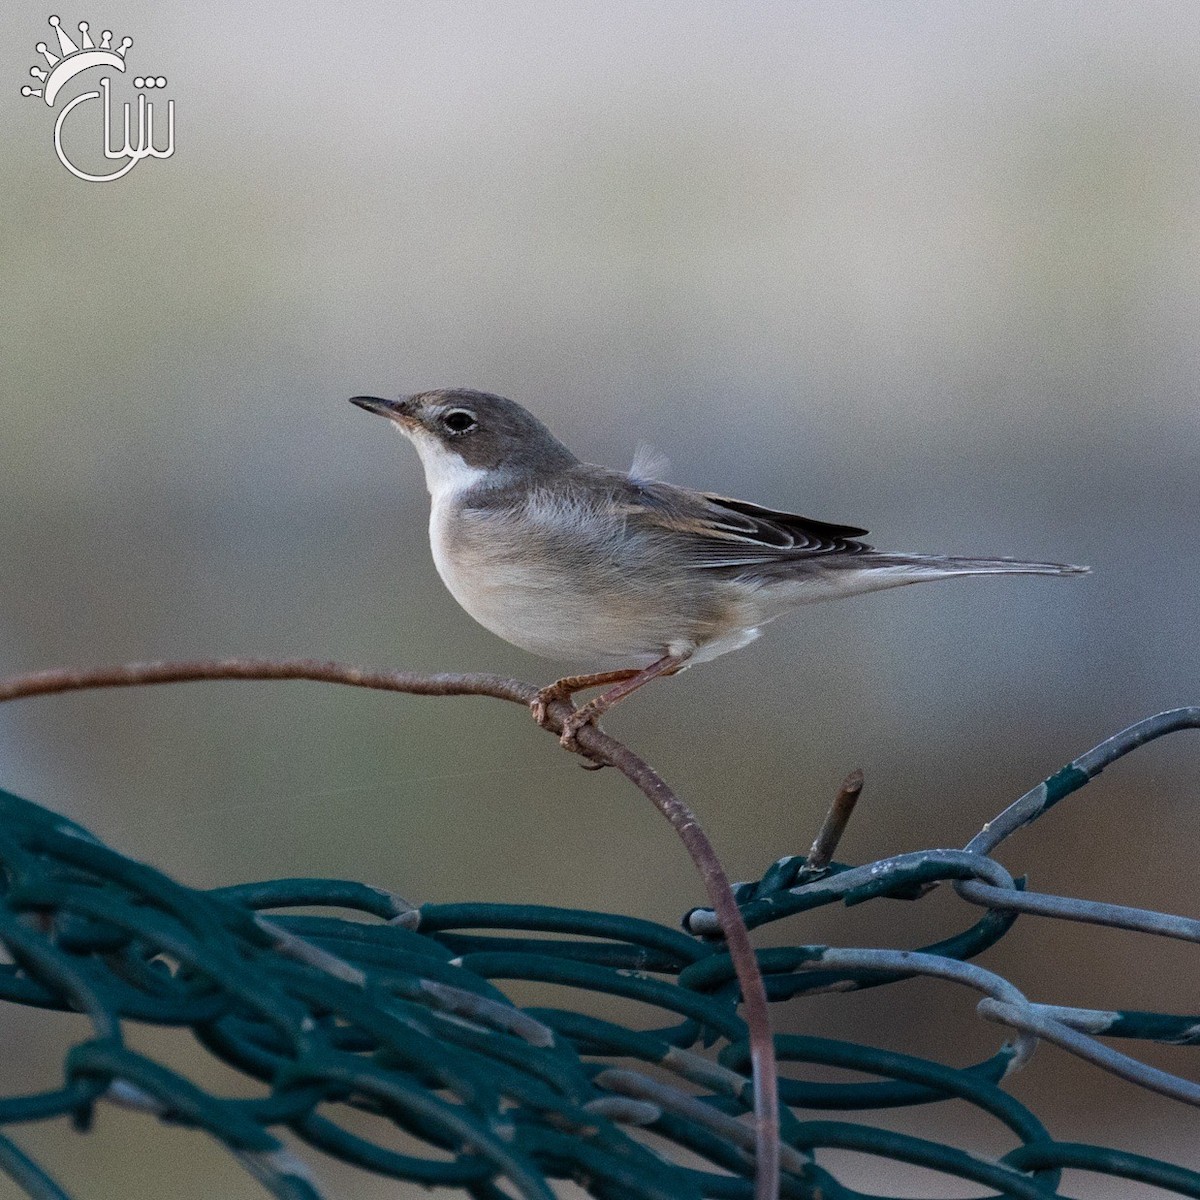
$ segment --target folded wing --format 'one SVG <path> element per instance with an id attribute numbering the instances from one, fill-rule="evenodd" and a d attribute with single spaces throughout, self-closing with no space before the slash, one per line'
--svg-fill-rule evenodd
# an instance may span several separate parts
<path id="1" fill-rule="evenodd" d="M 641 522 L 667 530 L 679 537 L 693 567 L 717 569 L 739 568 L 828 556 L 858 555 L 872 549 L 858 538 L 868 532 L 862 528 L 819 521 L 796 514 L 773 510 L 740 500 L 661 484 L 639 486 L 639 495 L 632 506 Z"/>

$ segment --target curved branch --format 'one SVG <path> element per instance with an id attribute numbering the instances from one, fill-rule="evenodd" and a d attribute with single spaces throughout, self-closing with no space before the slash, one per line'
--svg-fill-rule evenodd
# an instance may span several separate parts
<path id="1" fill-rule="evenodd" d="M 0 701 L 80 690 L 208 680 L 302 680 L 331 683 L 419 695 L 485 695 L 529 705 L 538 692 L 535 685 L 490 674 L 430 674 L 362 668 L 319 659 L 284 659 L 229 658 L 192 660 L 135 662 L 96 668 L 59 668 L 26 673 L 0 679 Z"/>
<path id="2" fill-rule="evenodd" d="M 751 1055 L 756 1157 L 755 1200 L 774 1200 L 778 1196 L 780 1156 L 777 1068 L 765 986 L 746 926 L 720 860 L 695 815 L 653 768 L 626 746 L 590 724 L 579 729 L 576 742 L 585 756 L 595 763 L 612 766 L 638 788 L 670 823 L 696 865 L 722 930 L 742 994 Z M 418 695 L 445 696 L 477 695 L 497 698 L 529 706 L 539 694 L 536 684 L 491 674 L 428 674 L 370 669 L 314 659 L 283 660 L 228 658 L 130 663 L 96 668 L 43 670 L 0 679 L 0 702 L 80 690 L 211 680 L 308 680 Z M 561 735 L 563 722 L 575 709 L 566 701 L 552 701 L 547 708 L 549 731 Z"/>

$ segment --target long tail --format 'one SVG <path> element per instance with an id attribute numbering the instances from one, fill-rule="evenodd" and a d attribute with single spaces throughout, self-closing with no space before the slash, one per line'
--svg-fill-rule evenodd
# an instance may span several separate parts
<path id="1" fill-rule="evenodd" d="M 857 553 L 835 554 L 803 560 L 799 570 L 794 562 L 785 570 L 764 571 L 757 577 L 762 581 L 765 619 L 769 619 L 774 604 L 777 615 L 801 604 L 936 580 L 976 575 L 1002 575 L 1007 574 L 1065 576 L 1088 574 L 1091 568 L 1066 564 L 1026 561 L 1004 558 L 978 558 L 881 552 L 865 549 Z"/>
<path id="2" fill-rule="evenodd" d="M 944 578 L 969 575 L 1006 574 L 1061 576 L 1090 574 L 1090 566 L 1029 561 L 1004 558 L 986 558 L 869 552 L 846 560 L 847 568 L 857 567 L 896 575 L 896 581 Z"/>

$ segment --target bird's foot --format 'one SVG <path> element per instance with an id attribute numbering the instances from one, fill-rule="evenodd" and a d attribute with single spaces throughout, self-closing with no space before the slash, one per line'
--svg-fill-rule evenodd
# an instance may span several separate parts
<path id="1" fill-rule="evenodd" d="M 686 665 L 690 652 L 665 653 L 661 658 L 643 669 L 629 668 L 609 672 L 565 677 L 539 690 L 531 702 L 531 712 L 539 726 L 553 730 L 554 724 L 549 712 L 550 705 L 557 701 L 569 702 L 576 692 L 596 687 L 607 687 L 605 691 L 577 709 L 573 709 L 562 721 L 560 728 L 560 743 L 564 749 L 589 757 L 578 742 L 578 734 L 586 726 L 593 725 L 604 712 L 652 679 L 676 673 Z M 599 769 L 603 764 L 591 758 L 588 769 Z"/>
<path id="2" fill-rule="evenodd" d="M 563 686 L 565 681 L 560 680 L 540 689 L 530 704 L 530 709 L 535 722 L 542 728 L 550 728 L 549 706 L 553 703 L 559 701 L 570 702 L 572 692 Z"/>
<path id="3" fill-rule="evenodd" d="M 531 712 L 537 724 L 543 728 L 553 728 L 553 723 L 549 715 L 549 706 L 556 701 L 570 702 L 575 693 L 586 689 L 622 683 L 637 677 L 640 673 L 637 669 L 629 668 L 614 671 L 564 677 L 540 689 L 530 705 Z M 578 751 L 574 735 L 582 726 L 595 720 L 606 705 L 597 708 L 595 700 L 577 710 L 567 721 L 573 721 L 578 713 L 589 712 L 588 716 L 574 725 L 568 736 L 566 721 L 561 736 L 564 747 Z"/>
<path id="4" fill-rule="evenodd" d="M 585 756 L 579 766 L 592 771 L 602 770 L 605 764 L 588 759 L 577 741 L 577 733 L 583 726 L 594 722 L 600 713 L 590 710 L 592 705 L 585 705 L 580 709 L 572 711 L 562 723 L 559 737 L 560 743 L 566 750 Z M 549 715 L 549 705 L 559 701 L 570 702 L 574 689 L 563 685 L 569 681 L 560 680 L 539 690 L 530 706 L 535 722 L 542 728 L 553 729 L 553 723 Z"/>
<path id="5" fill-rule="evenodd" d="M 584 753 L 578 742 L 578 732 L 588 725 L 594 725 L 606 707 L 593 700 L 573 711 L 563 722 L 559 740 L 564 749 L 576 753 Z"/>

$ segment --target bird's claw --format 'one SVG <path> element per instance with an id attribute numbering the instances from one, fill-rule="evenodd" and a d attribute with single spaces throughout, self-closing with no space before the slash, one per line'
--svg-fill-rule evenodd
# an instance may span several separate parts
<path id="1" fill-rule="evenodd" d="M 578 742 L 578 734 L 581 729 L 588 725 L 594 724 L 600 714 L 590 702 L 573 711 L 563 722 L 559 740 L 563 748 L 574 753 L 584 753 Z"/>
<path id="2" fill-rule="evenodd" d="M 541 729 L 550 727 L 549 708 L 550 704 L 559 701 L 569 701 L 571 695 L 556 684 L 546 685 L 538 691 L 535 697 L 530 703 L 530 710 L 535 721 Z"/>
<path id="3" fill-rule="evenodd" d="M 606 763 L 592 759 L 578 743 L 578 734 L 580 730 L 589 725 L 595 726 L 602 709 L 593 703 L 589 703 L 576 710 L 564 721 L 560 738 L 560 744 L 569 751 L 582 755 L 584 760 L 579 765 L 584 769 L 591 771 L 602 770 Z"/>
<path id="4" fill-rule="evenodd" d="M 600 713 L 591 703 L 576 708 L 563 720 L 559 737 L 560 745 L 570 752 L 582 755 L 587 759 L 587 753 L 578 745 L 578 732 L 587 725 L 594 724 Z M 554 683 L 540 689 L 529 705 L 534 721 L 542 728 L 552 728 L 549 713 L 549 706 L 556 701 L 570 701 L 571 693 Z M 601 770 L 605 764 L 589 760 L 579 764 L 587 770 Z"/>

